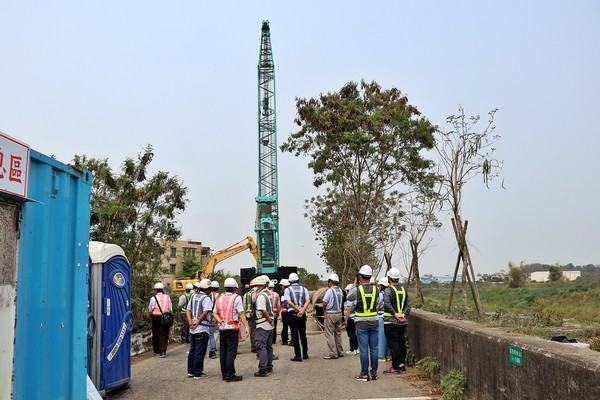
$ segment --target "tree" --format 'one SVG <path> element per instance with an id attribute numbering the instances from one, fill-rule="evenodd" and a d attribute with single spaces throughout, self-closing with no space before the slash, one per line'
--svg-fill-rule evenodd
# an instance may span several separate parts
<path id="1" fill-rule="evenodd" d="M 195 277 L 197 271 L 202 268 L 202 263 L 199 257 L 192 253 L 188 253 L 183 256 L 182 263 L 182 275 L 191 278 Z"/>
<path id="2" fill-rule="evenodd" d="M 301 130 L 291 134 L 281 147 L 282 151 L 309 156 L 308 166 L 313 170 L 315 187 L 326 186 L 326 194 L 311 198 L 309 216 L 324 250 L 322 255 L 336 258 L 328 261 L 332 269 L 339 273 L 355 273 L 361 265 L 372 263 L 377 246 L 375 229 L 381 230 L 381 226 L 392 226 L 389 222 L 391 203 L 401 195 L 396 188 L 399 184 L 417 181 L 431 162 L 420 154 L 425 149 L 432 149 L 434 142 L 434 127 L 426 118 L 420 117 L 420 113 L 397 88 L 383 90 L 378 83 L 361 81 L 360 85 L 354 82 L 347 83 L 338 92 L 322 94 L 317 98 L 296 98 L 297 115 L 295 121 Z"/>
<path id="3" fill-rule="evenodd" d="M 309 290 L 314 290 L 318 289 L 318 286 L 320 279 L 319 275 L 314 273 L 309 273 L 305 268 L 299 267 L 298 269 L 298 273 L 301 277 L 302 281 L 302 285 L 308 289 Z"/>
<path id="4" fill-rule="evenodd" d="M 550 281 L 556 282 L 562 280 L 563 276 L 563 271 L 559 264 L 550 267 L 549 270 L 549 277 Z"/>
<path id="5" fill-rule="evenodd" d="M 165 251 L 160 242 L 177 240 L 181 235 L 180 229 L 176 224 L 176 215 L 185 209 L 187 188 L 175 177 L 171 177 L 167 172 L 160 171 L 148 178 L 148 168 L 153 158 L 153 150 L 150 144 L 134 159 L 126 158 L 119 173 L 114 173 L 109 165 L 107 159 L 96 159 L 75 155 L 74 160 L 75 165 L 90 170 L 94 176 L 91 196 L 90 239 L 119 245 L 124 251 L 131 265 L 131 286 L 132 310 L 137 321 L 142 321 L 147 315 L 146 305 L 153 284 L 163 272 L 161 258 Z"/>
<path id="6" fill-rule="evenodd" d="M 525 286 L 526 281 L 526 277 L 521 264 L 521 266 L 514 266 L 510 261 L 508 265 L 509 269 L 508 276 L 509 274 L 509 287 L 514 288 L 519 288 Z"/>
<path id="7" fill-rule="evenodd" d="M 441 184 L 444 189 L 443 195 L 450 207 L 455 237 L 459 252 L 455 273 L 455 279 L 452 284 L 449 307 L 451 306 L 457 273 L 461 260 L 463 264 L 462 283 L 462 305 L 466 307 L 467 292 L 466 287 L 467 280 L 471 288 L 474 302 L 478 312 L 482 312 L 477 285 L 474 281 L 475 273 L 469 250 L 466 234 L 468 221 L 463 222 L 462 205 L 463 190 L 466 183 L 476 176 L 481 175 L 486 187 L 493 178 L 497 177 L 502 169 L 502 162 L 494 158 L 494 145 L 500 137 L 494 134 L 493 120 L 497 109 L 491 110 L 488 114 L 489 118 L 486 126 L 479 132 L 475 131 L 475 127 L 480 120 L 479 116 L 466 117 L 463 107 L 459 107 L 459 114 L 450 116 L 445 120 L 450 127 L 447 131 L 439 129 L 435 147 L 439 160 Z"/>

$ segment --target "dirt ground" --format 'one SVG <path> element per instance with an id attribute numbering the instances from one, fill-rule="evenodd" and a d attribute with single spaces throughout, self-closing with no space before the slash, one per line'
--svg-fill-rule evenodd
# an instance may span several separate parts
<path id="1" fill-rule="evenodd" d="M 272 399 L 291 398 L 295 400 L 308 399 L 403 399 L 419 400 L 440 399 L 439 389 L 430 381 L 419 378 L 418 370 L 410 367 L 404 374 L 391 376 L 384 375 L 382 371 L 390 366 L 391 362 L 379 362 L 379 377 L 378 381 L 360 382 L 354 380 L 354 376 L 360 372 L 359 355 L 347 355 L 336 360 L 327 360 L 323 358 L 328 353 L 324 334 L 313 324 L 309 324 L 308 342 L 310 359 L 295 363 L 289 360 L 293 355 L 293 347 L 277 343 L 274 347 L 274 354 L 278 356 L 279 360 L 274 361 L 274 371 L 268 378 L 253 377 L 258 368 L 258 362 L 255 354 L 250 351 L 249 341 L 241 342 L 239 348 L 241 353 L 236 357 L 236 372 L 244 378 L 242 382 L 226 382 L 221 379 L 219 359 L 205 359 L 205 372 L 211 377 L 198 380 L 188 378 L 186 372 L 188 345 L 170 344 L 165 358 L 157 358 L 150 352 L 132 358 L 131 381 L 129 387 L 105 394 L 105 400 L 142 400 L 181 399 L 199 396 L 207 397 L 211 399 L 234 399 L 249 398 Z M 343 332 L 343 345 L 347 350 L 348 342 L 347 335 Z"/>

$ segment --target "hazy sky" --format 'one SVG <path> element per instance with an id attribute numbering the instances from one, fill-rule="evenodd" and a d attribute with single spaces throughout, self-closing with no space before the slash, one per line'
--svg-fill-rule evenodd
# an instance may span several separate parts
<path id="1" fill-rule="evenodd" d="M 262 20 L 269 19 L 276 70 L 277 124 L 279 144 L 295 131 L 295 97 L 314 97 L 323 92 L 338 91 L 347 81 L 375 80 L 385 88 L 397 87 L 434 123 L 440 125 L 462 105 L 467 114 L 484 114 L 497 107 L 496 132 L 501 135 L 496 156 L 504 161 L 505 190 L 496 182 L 487 190 L 479 178 L 468 183 L 462 212 L 468 221 L 472 257 L 476 272 L 487 273 L 506 268 L 508 262 L 598 264 L 600 214 L 597 207 L 600 191 L 598 118 L 600 114 L 600 1 L 451 1 L 305 1 L 300 2 L 98 1 L 7 1 L 0 3 L 0 130 L 29 144 L 32 148 L 68 164 L 76 153 L 108 160 L 115 170 L 126 157 L 135 157 L 149 143 L 156 149 L 151 171 L 164 170 L 178 176 L 189 189 L 189 206 L 179 219 L 186 239 L 199 240 L 216 251 L 253 234 L 257 188 L 257 68 Z M 317 194 L 305 159 L 279 153 L 279 181 L 281 264 L 302 266 L 315 273 L 326 273 L 309 220 L 303 217 L 303 200 Z M 421 273 L 445 274 L 453 271 L 457 253 L 448 216 L 441 216 L 445 227 L 433 235 L 432 247 L 421 261 Z M 236 273 L 240 267 L 252 266 L 253 258 L 246 252 L 217 266 Z M 395 254 L 394 261 L 404 271 L 402 254 Z"/>

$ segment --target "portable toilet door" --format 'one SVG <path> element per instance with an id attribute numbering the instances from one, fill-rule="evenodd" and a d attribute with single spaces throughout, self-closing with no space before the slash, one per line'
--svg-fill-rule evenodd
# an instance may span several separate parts
<path id="1" fill-rule="evenodd" d="M 129 383 L 131 378 L 131 333 L 133 329 L 134 323 L 131 304 L 130 265 L 122 249 L 117 245 L 91 241 L 89 251 L 91 264 L 91 294 L 92 316 L 95 321 L 96 331 L 91 341 L 93 344 L 90 377 L 98 389 L 105 392 L 119 387 Z"/>

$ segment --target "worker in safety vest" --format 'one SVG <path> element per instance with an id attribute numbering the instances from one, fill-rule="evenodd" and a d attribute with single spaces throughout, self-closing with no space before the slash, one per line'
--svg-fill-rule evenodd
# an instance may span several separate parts
<path id="1" fill-rule="evenodd" d="M 323 305 L 325 319 L 324 324 L 324 330 L 329 352 L 323 359 L 336 359 L 344 356 L 343 352 L 341 335 L 343 323 L 342 320 L 343 294 L 342 290 L 337 286 L 339 282 L 339 278 L 336 273 L 332 273 L 328 278 L 328 288 L 322 301 Z"/>
<path id="2" fill-rule="evenodd" d="M 186 313 L 190 327 L 190 350 L 188 355 L 187 376 L 196 379 L 205 378 L 209 376 L 204 373 L 204 359 L 207 350 L 209 339 L 209 326 L 213 326 L 212 313 L 213 306 L 211 297 L 209 297 L 211 280 L 203 279 L 193 285 L 198 288 L 198 292 L 192 296 L 188 305 Z"/>
<path id="3" fill-rule="evenodd" d="M 152 321 L 152 343 L 155 356 L 165 357 L 168 344 L 169 332 L 170 328 L 161 324 L 162 314 L 172 312 L 172 305 L 170 296 L 164 293 L 164 286 L 161 282 L 157 282 L 154 286 L 154 295 L 151 297 L 148 308 L 151 313 Z"/>
<path id="4" fill-rule="evenodd" d="M 384 329 L 386 338 L 391 352 L 392 360 L 392 366 L 383 373 L 396 374 L 406 370 L 405 364 L 406 352 L 405 332 L 408 322 L 406 318 L 409 314 L 411 310 L 411 304 L 408 294 L 399 282 L 400 276 L 400 271 L 396 268 L 391 268 L 387 274 L 389 285 L 384 292 L 384 302 L 385 306 L 384 319 Z"/>
<path id="5" fill-rule="evenodd" d="M 216 348 L 215 329 L 214 325 L 210 327 L 209 336 L 209 346 L 210 344 L 209 358 L 214 359 L 216 358 Z M 212 281 L 210 287 L 210 296 L 213 304 L 213 308 L 212 310 L 214 314 L 215 309 L 216 301 L 219 296 L 219 291 L 220 285 L 218 281 Z"/>
<path id="6" fill-rule="evenodd" d="M 245 315 L 249 325 L 250 333 L 251 352 L 256 353 L 255 340 L 254 306 L 254 302 L 257 294 L 257 290 L 254 285 L 254 280 L 250 280 L 250 288 L 244 295 L 244 303 Z"/>
<path id="7" fill-rule="evenodd" d="M 180 314 L 182 323 L 181 332 L 181 343 L 185 343 L 189 344 L 189 327 L 186 315 L 187 305 L 189 301 L 192 294 L 193 286 L 191 283 L 186 284 L 186 289 L 184 293 L 179 297 L 178 302 L 178 306 L 180 310 Z"/>
<path id="8" fill-rule="evenodd" d="M 273 299 L 271 292 L 268 288 L 269 278 L 265 274 L 254 278 L 254 283 L 257 289 L 257 295 L 255 303 L 255 344 L 259 362 L 258 371 L 254 373 L 254 377 L 267 377 L 273 370 L 273 355 L 272 336 L 274 328 L 273 309 Z"/>
<path id="9" fill-rule="evenodd" d="M 289 338 L 289 317 L 287 301 L 285 300 L 283 294 L 280 298 L 280 309 L 282 325 L 281 337 L 281 341 L 282 345 L 292 344 L 288 342 Z M 280 282 L 281 290 L 285 291 L 290 285 L 289 281 L 286 279 L 282 279 Z"/>
<path id="10" fill-rule="evenodd" d="M 378 300 L 379 304 L 378 315 L 378 357 L 380 362 L 386 362 L 391 360 L 391 355 L 385 335 L 384 330 L 384 306 L 383 293 L 385 289 L 389 286 L 387 276 L 383 276 L 377 283 L 379 291 L 379 296 Z"/>
<path id="11" fill-rule="evenodd" d="M 355 378 L 358 381 L 377 380 L 378 362 L 378 320 L 377 313 L 379 306 L 378 300 L 379 292 L 376 285 L 369 283 L 373 273 L 371 267 L 367 265 L 363 265 L 360 269 L 357 277 L 359 285 L 348 293 L 347 299 L 350 301 L 356 301 L 355 316 L 355 322 L 356 332 L 359 348 L 361 371 Z M 370 366 L 370 376 L 369 373 L 369 364 Z"/>
<path id="12" fill-rule="evenodd" d="M 220 346 L 220 363 L 222 379 L 228 382 L 242 381 L 242 376 L 236 375 L 235 363 L 238 347 L 238 336 L 240 323 L 244 324 L 246 338 L 249 338 L 249 328 L 246 320 L 242 297 L 237 294 L 238 282 L 233 278 L 227 278 L 224 282 L 225 293 L 216 300 L 214 318 L 219 328 Z"/>
<path id="13" fill-rule="evenodd" d="M 355 311 L 356 301 L 350 301 L 346 298 L 344 305 L 345 310 L 344 317 L 344 323 L 349 340 L 349 350 L 346 351 L 346 354 L 357 355 L 359 354 L 358 346 L 358 342 L 356 337 L 355 322 Z M 355 289 L 355 285 L 351 283 L 346 286 L 345 290 L 347 295 L 354 287 Z"/>
<path id="14" fill-rule="evenodd" d="M 277 340 L 277 323 L 279 318 L 281 306 L 280 303 L 280 298 L 279 294 L 275 290 L 275 280 L 270 280 L 268 286 L 268 288 L 271 293 L 273 300 L 273 322 L 274 320 L 273 328 L 272 343 L 275 344 Z"/>
<path id="15" fill-rule="evenodd" d="M 298 362 L 309 358 L 308 351 L 308 344 L 306 334 L 306 322 L 307 320 L 306 311 L 310 303 L 310 297 L 307 289 L 298 284 L 299 276 L 295 273 L 290 273 L 288 280 L 292 284 L 284 291 L 284 298 L 288 305 L 289 321 L 292 342 L 294 347 L 294 357 L 290 360 Z"/>

